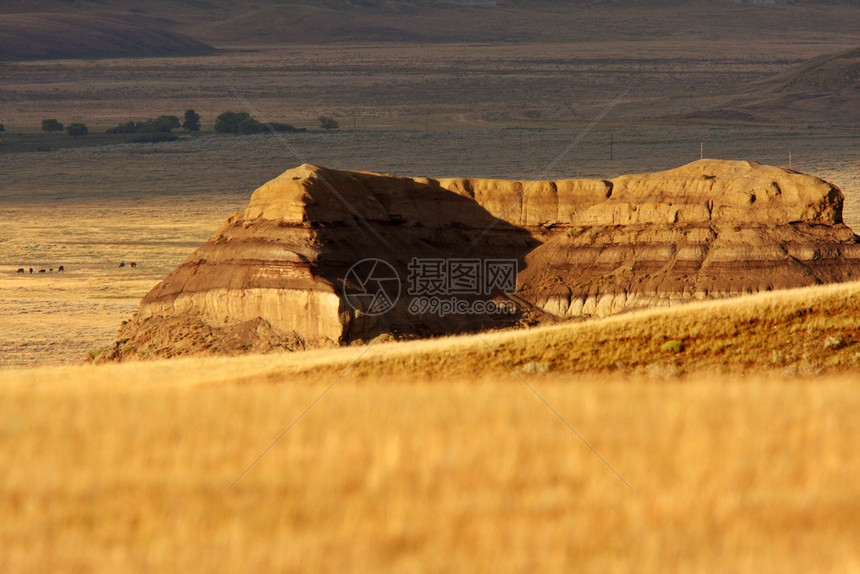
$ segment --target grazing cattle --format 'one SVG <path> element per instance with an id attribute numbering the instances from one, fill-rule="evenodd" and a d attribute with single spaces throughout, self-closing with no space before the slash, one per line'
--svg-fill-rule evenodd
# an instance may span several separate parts
<path id="1" fill-rule="evenodd" d="M 60 265 L 62 266 L 59 266 L 58 271 L 59 272 L 63 272 L 64 270 L 64 266 Z"/>
<path id="2" fill-rule="evenodd" d="M 46 273 L 46 270 L 45 269 L 41 269 L 40 268 L 39 273 L 42 274 Z"/>
<path id="3" fill-rule="evenodd" d="M 29 273 L 32 274 L 33 274 L 34 270 L 33 268 L 29 268 Z"/>
<path id="4" fill-rule="evenodd" d="M 118 267 L 120 268 L 124 268 L 126 264 L 124 263 L 126 262 L 121 262 Z"/>
<path id="5" fill-rule="evenodd" d="M 24 274 L 25 273 L 25 269 L 24 268 L 21 268 L 17 269 L 16 273 L 20 274 Z"/>
<path id="6" fill-rule="evenodd" d="M 49 272 L 53 272 L 55 270 L 52 268 L 50 268 Z"/>
<path id="7" fill-rule="evenodd" d="M 131 262 L 130 266 L 133 268 L 136 268 L 137 264 L 136 262 Z"/>

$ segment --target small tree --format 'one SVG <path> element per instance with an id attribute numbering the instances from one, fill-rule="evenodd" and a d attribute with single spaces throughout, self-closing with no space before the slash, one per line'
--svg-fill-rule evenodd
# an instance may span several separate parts
<path id="1" fill-rule="evenodd" d="M 237 128 L 238 132 L 244 134 L 253 134 L 263 132 L 268 129 L 261 123 L 255 119 L 248 117 L 239 124 Z"/>
<path id="2" fill-rule="evenodd" d="M 147 120 L 143 126 L 137 130 L 140 133 L 150 133 L 154 132 L 159 133 L 170 133 L 174 129 L 180 128 L 181 124 L 177 116 L 172 116 L 164 115 L 153 119 Z"/>
<path id="3" fill-rule="evenodd" d="M 43 119 L 42 124 L 42 131 L 51 132 L 59 131 L 63 131 L 64 127 L 62 123 L 55 119 Z"/>
<path id="4" fill-rule="evenodd" d="M 138 125 L 134 121 L 130 120 L 120 124 L 113 128 L 106 129 L 106 133 L 113 134 L 129 134 L 137 132 Z"/>
<path id="5" fill-rule="evenodd" d="M 215 123 L 215 131 L 219 133 L 250 134 L 266 132 L 269 129 L 262 123 L 253 118 L 247 112 L 225 112 L 218 116 Z"/>
<path id="6" fill-rule="evenodd" d="M 82 123 L 71 123 L 66 129 L 69 135 L 76 138 L 82 136 L 86 136 L 88 133 L 88 129 L 86 125 Z"/>
<path id="7" fill-rule="evenodd" d="M 194 109 L 190 109 L 185 112 L 184 116 L 184 120 L 181 127 L 187 131 L 200 131 L 200 116 Z"/>
<path id="8" fill-rule="evenodd" d="M 251 116 L 244 112 L 233 112 L 229 111 L 221 114 L 217 117 L 214 128 L 217 133 L 238 133 L 241 124 Z"/>
<path id="9" fill-rule="evenodd" d="M 319 116 L 318 120 L 321 127 L 326 130 L 339 129 L 339 123 L 333 118 L 326 116 Z"/>
<path id="10" fill-rule="evenodd" d="M 4 132 L 5 131 L 5 127 L 4 124 L 0 123 L 0 132 Z"/>

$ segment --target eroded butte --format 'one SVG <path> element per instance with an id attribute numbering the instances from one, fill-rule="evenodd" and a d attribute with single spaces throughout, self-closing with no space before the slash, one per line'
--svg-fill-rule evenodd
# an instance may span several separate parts
<path id="1" fill-rule="evenodd" d="M 542 321 L 607 315 L 633 309 L 769 290 L 856 279 L 860 262 L 860 239 L 842 221 L 843 195 L 838 188 L 814 176 L 750 162 L 705 159 L 665 172 L 621 176 L 611 179 L 574 179 L 538 182 L 464 178 L 438 179 L 403 177 L 302 165 L 257 188 L 244 211 L 231 216 L 221 229 L 142 299 L 138 314 L 121 329 L 113 358 L 171 356 L 195 352 L 232 353 L 368 340 L 386 332 L 399 336 L 431 336 Z M 513 301 L 518 312 L 448 315 L 410 310 L 409 265 L 413 259 L 516 259 L 518 268 L 515 291 L 459 296 L 470 302 L 480 298 Z M 351 266 L 364 259 L 380 259 L 391 265 L 402 282 L 401 296 L 388 312 L 373 316 L 343 292 L 362 288 L 347 276 Z"/>

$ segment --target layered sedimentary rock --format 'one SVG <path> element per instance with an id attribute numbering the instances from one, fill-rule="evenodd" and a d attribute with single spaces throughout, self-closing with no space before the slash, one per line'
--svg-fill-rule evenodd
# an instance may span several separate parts
<path id="1" fill-rule="evenodd" d="M 623 176 L 606 180 L 525 181 L 407 178 L 360 172 L 338 171 L 307 165 L 292 169 L 256 190 L 244 212 L 234 214 L 214 236 L 142 300 L 138 316 L 122 330 L 118 354 L 169 354 L 170 333 L 183 318 L 216 331 L 250 325 L 259 333 L 262 324 L 270 347 L 349 342 L 388 333 L 423 336 L 510 325 L 525 321 L 606 315 L 629 309 L 774 289 L 854 279 L 860 267 L 859 238 L 841 222 L 842 192 L 819 178 L 747 162 L 703 160 L 666 172 Z M 416 312 L 407 288 L 413 259 L 514 260 L 519 270 L 515 294 L 502 290 L 459 297 L 468 302 L 484 299 L 515 301 L 518 311 L 509 314 Z M 401 280 L 402 294 L 388 311 L 377 314 L 346 298 L 345 292 L 363 288 L 349 272 L 356 263 L 368 259 L 384 260 Z"/>
<path id="2" fill-rule="evenodd" d="M 667 172 L 622 176 L 606 182 L 606 198 L 578 210 L 560 205 L 557 221 L 545 223 L 546 231 L 529 228 L 542 244 L 526 256 L 527 266 L 519 278 L 530 287 L 522 294 L 547 311 L 561 317 L 604 315 L 632 308 L 670 304 L 709 297 L 721 297 L 767 290 L 856 279 L 860 270 L 860 246 L 854 233 L 842 223 L 842 194 L 839 189 L 815 177 L 747 162 L 702 160 Z"/>

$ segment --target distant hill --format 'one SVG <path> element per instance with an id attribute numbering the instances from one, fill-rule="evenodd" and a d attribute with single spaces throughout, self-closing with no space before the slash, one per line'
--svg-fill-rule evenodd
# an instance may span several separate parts
<path id="1" fill-rule="evenodd" d="M 716 107 L 693 112 L 687 116 L 692 119 L 726 119 L 742 121 L 790 121 L 804 121 L 808 118 L 814 118 L 816 124 L 826 123 L 847 126 L 860 126 L 860 47 L 851 50 L 817 57 L 764 80 L 742 85 L 731 89 Z"/>
<path id="2" fill-rule="evenodd" d="M 795 67 L 766 81 L 761 85 L 776 93 L 793 93 L 799 95 L 856 95 L 860 94 L 860 47 L 847 51 L 814 58 L 805 63 Z"/>
<path id="3" fill-rule="evenodd" d="M 705 42 L 720 36 L 743 37 L 790 30 L 796 35 L 811 30 L 856 34 L 860 21 L 859 11 L 845 3 L 805 2 L 790 6 L 764 6 L 744 5 L 724 0 L 682 2 L 675 0 L 629 1 L 607 0 L 588 2 L 501 0 L 497 2 L 454 2 L 423 0 L 404 1 L 388 0 L 284 0 L 257 3 L 254 9 L 236 10 L 226 18 L 191 27 L 194 36 L 215 44 L 353 43 L 371 41 L 430 42 L 557 42 L 661 39 L 699 37 Z M 731 22 L 731 26 L 720 26 L 721 22 Z"/>
<path id="4" fill-rule="evenodd" d="M 130 56 L 153 56 L 202 54 L 214 51 L 211 46 L 180 33 L 162 28 L 151 22 L 140 22 L 133 18 L 128 18 L 81 14 L 49 13 L 4 14 L 0 20 L 0 60 L 83 58 Z"/>
<path id="5" fill-rule="evenodd" d="M 787 41 L 786 33 L 796 42 L 814 42 L 826 33 L 830 39 L 842 36 L 857 39 L 860 28 L 860 0 L 834 2 L 812 1 L 793 2 L 788 5 L 756 5 L 724 0 L 653 0 L 572 2 L 545 0 L 315 0 L 258 0 L 250 3 L 237 0 L 154 0 L 146 2 L 87 0 L 7 0 L 0 4 L 2 53 L 6 59 L 63 53 L 67 55 L 95 53 L 171 53 L 213 45 L 219 47 L 246 47 L 277 44 L 317 44 L 379 42 L 464 43 L 568 42 L 622 40 L 662 41 L 693 38 L 705 42 L 721 39 Z M 55 32 L 63 33 L 63 24 L 45 13 L 93 20 L 75 20 L 86 29 L 85 42 L 78 48 L 69 36 L 57 38 Z"/>

